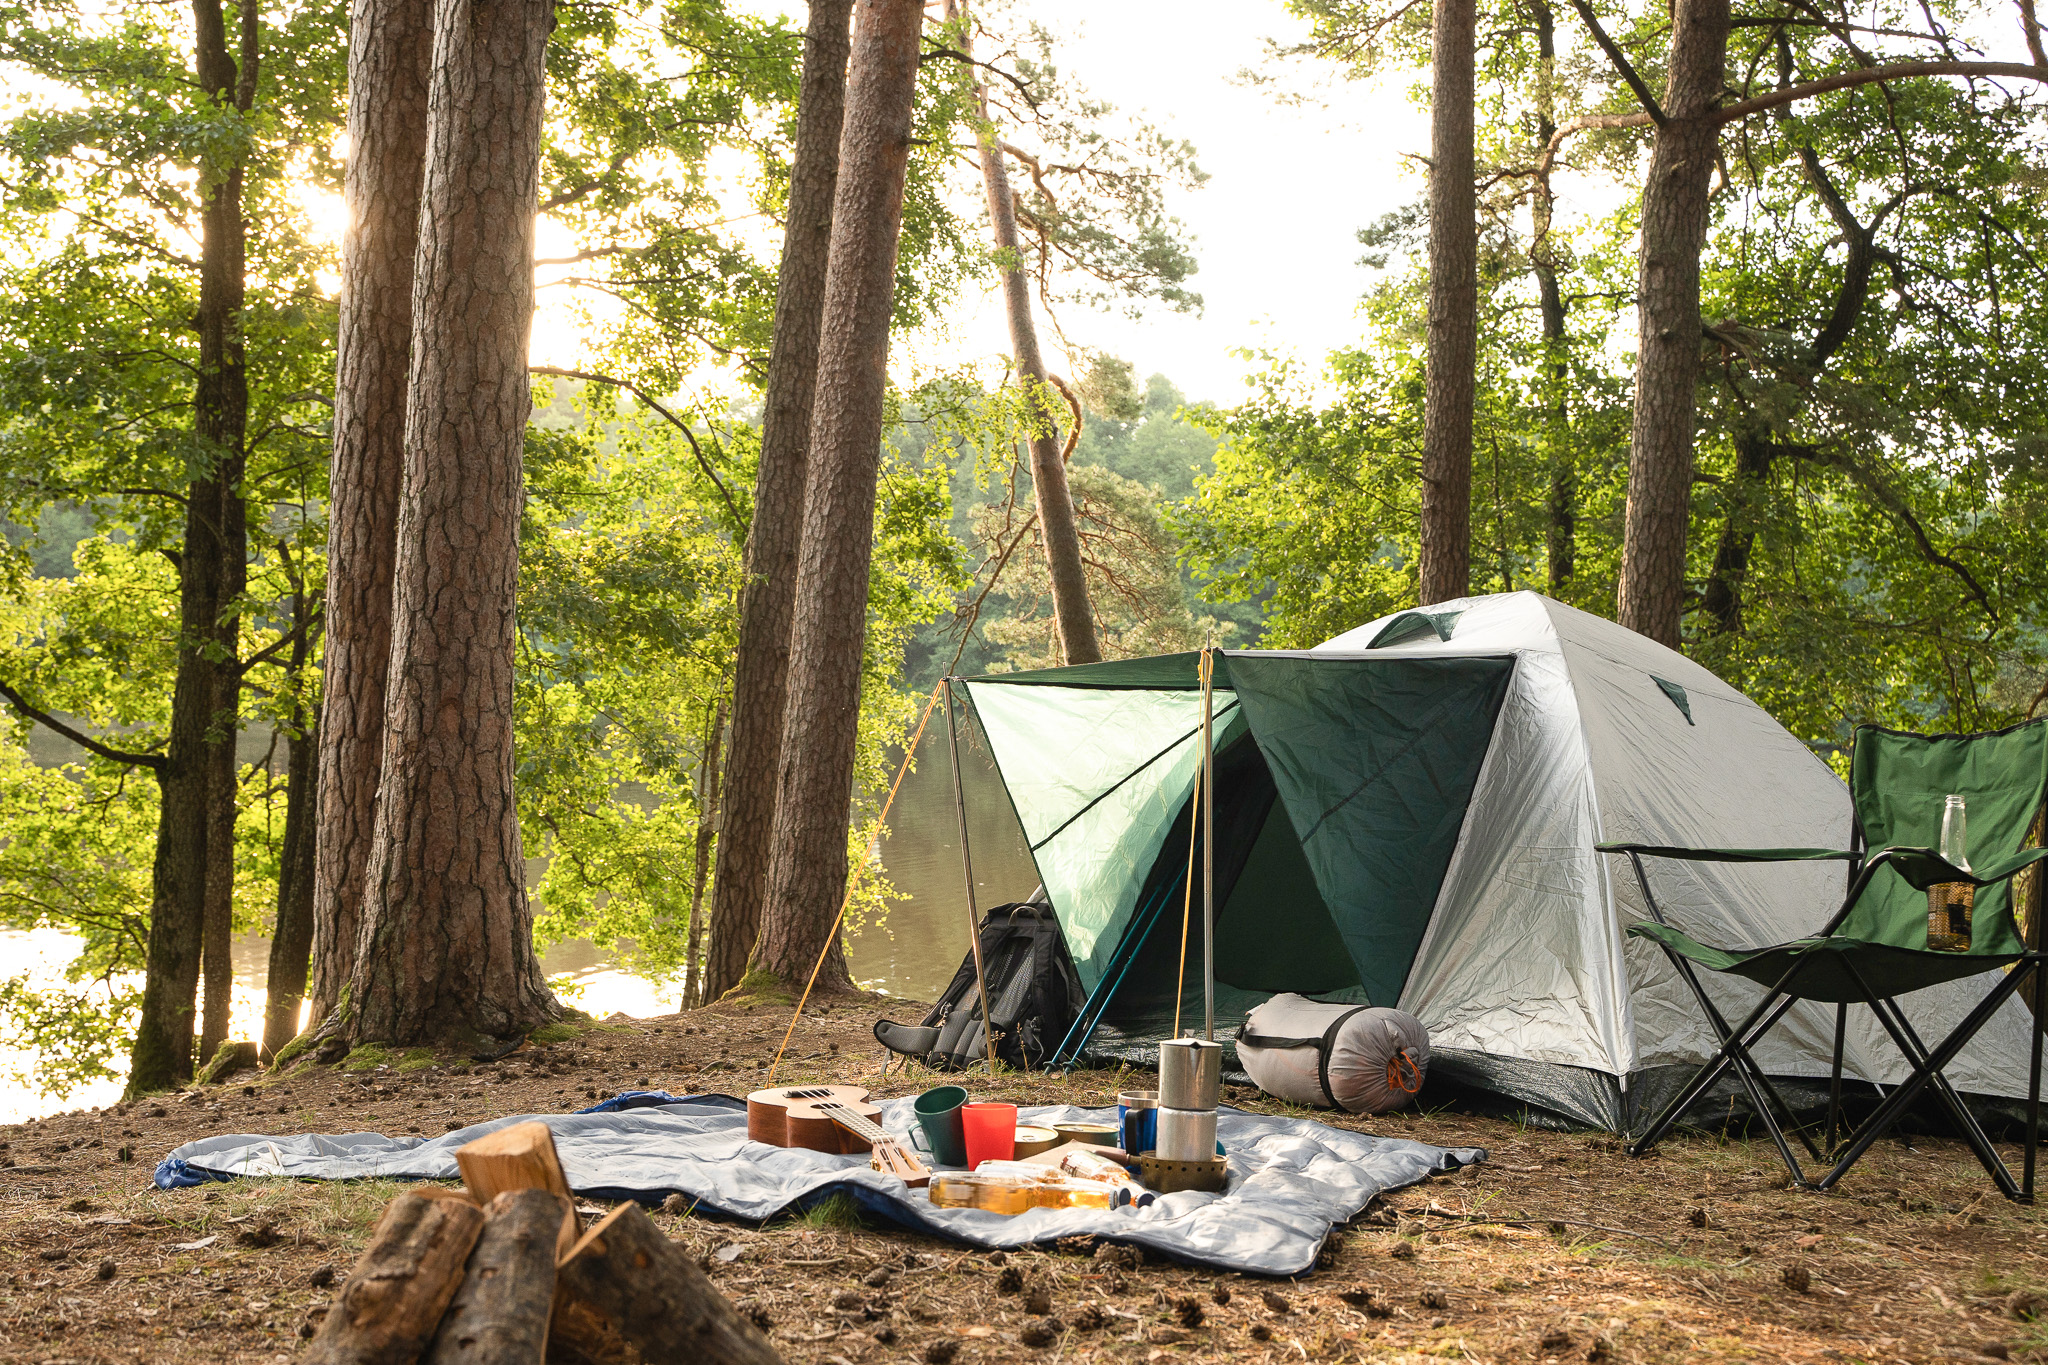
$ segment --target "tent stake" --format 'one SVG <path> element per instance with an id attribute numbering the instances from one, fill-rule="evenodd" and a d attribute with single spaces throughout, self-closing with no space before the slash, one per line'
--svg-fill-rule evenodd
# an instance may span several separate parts
<path id="1" fill-rule="evenodd" d="M 1214 756 L 1213 733 L 1213 678 L 1214 650 L 1205 643 L 1202 673 L 1203 701 L 1203 753 L 1202 810 L 1204 921 L 1204 989 L 1205 1039 L 1214 1042 L 1214 970 L 1213 947 L 1214 910 L 1213 897 L 1213 828 Z"/>
<path id="2" fill-rule="evenodd" d="M 949 677 L 941 684 L 945 689 L 953 786 L 965 884 L 967 919 L 982 1014 L 985 1045 L 990 1074 L 994 1074 L 993 1030 L 976 914 L 974 880 L 972 874 L 967 821 L 957 740 L 958 730 L 953 687 L 954 679 Z"/>

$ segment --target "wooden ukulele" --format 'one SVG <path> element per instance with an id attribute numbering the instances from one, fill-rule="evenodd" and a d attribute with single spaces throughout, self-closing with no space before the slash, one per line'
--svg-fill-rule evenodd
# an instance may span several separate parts
<path id="1" fill-rule="evenodd" d="M 801 1148 L 832 1154 L 871 1153 L 870 1168 L 895 1175 L 913 1188 L 928 1184 L 931 1173 L 915 1152 L 879 1126 L 880 1109 L 868 1102 L 869 1092 L 861 1087 L 816 1085 L 759 1090 L 747 1096 L 747 1132 L 750 1139 L 772 1146 Z"/>

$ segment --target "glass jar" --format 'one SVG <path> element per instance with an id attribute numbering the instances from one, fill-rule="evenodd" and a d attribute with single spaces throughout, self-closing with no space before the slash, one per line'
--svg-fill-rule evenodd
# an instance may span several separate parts
<path id="1" fill-rule="evenodd" d="M 1932 951 L 1968 952 L 1971 944 L 1971 926 L 1975 886 L 1967 882 L 1934 883 L 1928 890 L 1928 921 L 1927 948 Z M 1967 858 L 1966 803 L 1963 795 L 1947 795 L 1943 815 L 1939 852 L 1946 861 L 1965 872 L 1972 871 Z"/>

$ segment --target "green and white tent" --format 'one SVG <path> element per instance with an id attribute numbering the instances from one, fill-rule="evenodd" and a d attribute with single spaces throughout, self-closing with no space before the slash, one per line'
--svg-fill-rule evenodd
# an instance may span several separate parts
<path id="1" fill-rule="evenodd" d="M 1841 846 L 1851 822 L 1847 790 L 1827 766 L 1753 702 L 1689 659 L 1608 621 L 1529 592 L 1464 599 L 1380 619 L 1308 651 L 1222 651 L 1216 659 L 1215 958 L 1219 1033 L 1278 991 L 1402 1007 L 1430 1029 L 1436 1075 L 1618 1130 L 1710 1052 L 1714 1041 L 1662 954 L 1622 932 L 1643 914 L 1632 878 L 1593 849 L 1602 840 L 1702 846 Z M 963 688 L 1085 987 L 1109 1004 L 1091 1050 L 1128 1053 L 1169 1031 L 1179 988 L 1184 1022 L 1202 1017 L 1199 876 L 1184 977 L 1180 956 L 1202 712 L 1198 654 L 969 678 Z M 1709 942 L 1773 944 L 1817 927 L 1842 894 L 1839 866 L 1660 865 L 1657 884 L 1667 916 Z M 2012 1096 L 2024 1082 L 2025 1012 L 1993 1022 L 1951 1075 L 1967 1090 Z M 1832 1050 L 1832 1009 L 1801 1006 L 1757 1055 L 1774 1074 L 1824 1078 Z M 1852 1011 L 1849 1074 L 1887 1084 L 1905 1069 L 1866 1011 Z M 1936 1036 L 1975 999 L 1965 985 L 1908 998 L 1908 1010 Z M 1714 982 L 1729 1013 L 1744 1012 L 1746 982 Z"/>

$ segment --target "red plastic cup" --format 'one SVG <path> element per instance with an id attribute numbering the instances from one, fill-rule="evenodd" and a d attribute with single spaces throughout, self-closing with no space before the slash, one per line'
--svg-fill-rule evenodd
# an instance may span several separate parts
<path id="1" fill-rule="evenodd" d="M 973 1170 L 986 1160 L 1014 1160 L 1018 1109 L 1014 1104 L 999 1102 L 976 1102 L 964 1105 L 960 1111 L 968 1169 Z"/>

